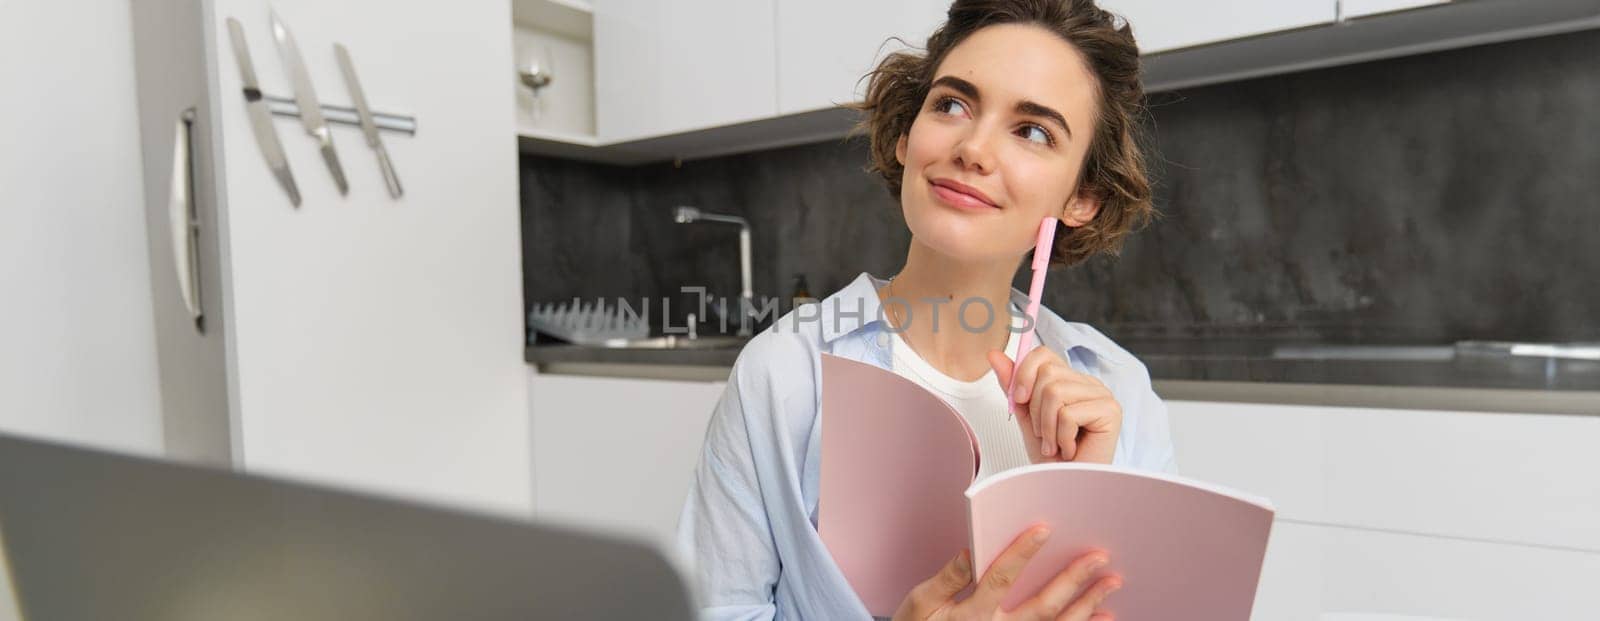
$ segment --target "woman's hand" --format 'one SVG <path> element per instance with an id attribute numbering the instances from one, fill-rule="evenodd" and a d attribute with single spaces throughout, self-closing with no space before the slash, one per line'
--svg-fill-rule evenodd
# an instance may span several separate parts
<path id="1" fill-rule="evenodd" d="M 1074 370 L 1068 363 L 1047 347 L 1035 347 L 1026 354 L 1017 369 L 1016 394 L 1009 395 L 1010 400 L 1023 406 L 1016 418 L 1032 463 L 1071 461 L 1111 464 L 1122 422 L 1122 410 L 1109 389 L 1097 379 Z M 1013 364 L 1003 352 L 992 349 L 987 356 L 1004 391 L 1010 386 Z"/>
<path id="2" fill-rule="evenodd" d="M 1091 552 L 1078 557 L 1034 596 L 1010 611 L 1000 611 L 1000 603 L 1027 563 L 1042 546 L 1049 534 L 1047 527 L 1037 526 L 1026 531 L 999 555 L 968 598 L 959 602 L 953 598 L 971 582 L 971 564 L 969 552 L 965 550 L 940 570 L 938 574 L 914 587 L 893 615 L 894 621 L 919 621 L 1020 620 L 1051 619 L 1059 621 L 1112 621 L 1111 614 L 1095 611 L 1106 596 L 1122 586 L 1121 577 L 1106 576 L 1092 582 L 1093 575 L 1109 561 L 1104 552 Z"/>

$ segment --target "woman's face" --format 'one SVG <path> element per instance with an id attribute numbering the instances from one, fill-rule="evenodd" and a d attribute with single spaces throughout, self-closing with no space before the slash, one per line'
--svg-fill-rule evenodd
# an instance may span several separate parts
<path id="1" fill-rule="evenodd" d="M 980 29 L 952 48 L 935 72 L 932 88 L 910 130 L 897 145 L 897 158 L 904 167 L 901 196 L 902 208 L 910 230 L 919 241 L 948 256 L 972 260 L 1017 261 L 1033 244 L 1041 218 L 1057 216 L 1065 226 L 1082 226 L 1099 210 L 1097 201 L 1077 194 L 1076 182 L 1094 130 L 1097 82 L 1074 46 L 1039 26 L 1006 24 Z"/>

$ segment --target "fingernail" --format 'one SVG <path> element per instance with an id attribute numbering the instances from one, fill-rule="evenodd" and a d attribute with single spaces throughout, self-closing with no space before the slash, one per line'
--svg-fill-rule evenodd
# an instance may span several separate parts
<path id="1" fill-rule="evenodd" d="M 1096 557 L 1090 562 L 1090 571 L 1096 571 L 1104 567 L 1108 564 L 1108 559 L 1104 557 Z"/>
<path id="2" fill-rule="evenodd" d="M 1046 529 L 1042 529 L 1034 533 L 1033 538 L 1033 543 L 1038 544 L 1043 542 L 1048 539 L 1050 532 Z"/>
<path id="3" fill-rule="evenodd" d="M 1052 443 L 1047 440 L 1043 440 L 1041 444 L 1041 455 L 1048 456 L 1052 456 L 1054 447 Z"/>
<path id="4" fill-rule="evenodd" d="M 1023 402 L 1028 393 L 1023 386 L 1019 385 L 1014 389 L 1013 400 L 1019 403 Z"/>

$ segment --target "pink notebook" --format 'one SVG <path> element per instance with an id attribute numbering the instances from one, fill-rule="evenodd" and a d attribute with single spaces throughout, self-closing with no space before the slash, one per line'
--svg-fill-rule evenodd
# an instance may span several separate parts
<path id="1" fill-rule="evenodd" d="M 930 577 L 964 548 L 971 548 L 978 576 L 1023 531 L 1033 524 L 1049 524 L 1053 534 L 1009 592 L 1002 606 L 1008 610 L 1030 597 L 1077 556 L 1092 549 L 1108 550 L 1112 563 L 1102 572 L 1122 575 L 1125 586 L 1110 596 L 1102 608 L 1130 621 L 1170 619 L 1236 621 L 1249 618 L 1274 513 L 1269 501 L 1198 481 L 1110 466 L 1066 463 L 1032 465 L 1008 470 L 974 485 L 980 457 L 971 426 L 941 398 L 887 369 L 822 353 L 822 450 L 818 529 L 832 556 L 872 615 L 890 617 L 912 587 Z"/>

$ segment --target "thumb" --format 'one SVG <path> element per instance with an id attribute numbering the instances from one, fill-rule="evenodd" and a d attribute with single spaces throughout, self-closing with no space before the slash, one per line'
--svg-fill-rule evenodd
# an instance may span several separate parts
<path id="1" fill-rule="evenodd" d="M 927 588 L 925 592 L 929 599 L 941 605 L 951 600 L 972 582 L 972 567 L 969 550 L 964 549 L 941 569 L 939 573 L 924 583 Z"/>
<path id="2" fill-rule="evenodd" d="M 938 573 L 914 587 L 900 605 L 892 617 L 894 621 L 923 621 L 953 603 L 954 597 L 972 582 L 970 554 L 968 550 L 964 550 L 943 567 Z"/>

